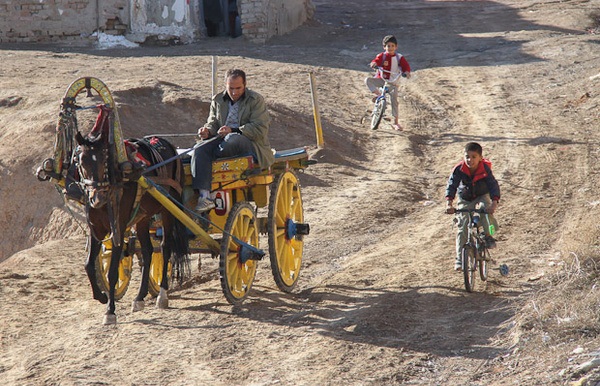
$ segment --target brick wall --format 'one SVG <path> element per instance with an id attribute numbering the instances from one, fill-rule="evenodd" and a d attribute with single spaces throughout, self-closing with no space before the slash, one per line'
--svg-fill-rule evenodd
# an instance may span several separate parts
<path id="1" fill-rule="evenodd" d="M 0 0 L 0 43 L 15 42 L 52 42 L 68 40 L 87 40 L 96 30 L 112 35 L 140 34 L 133 41 L 143 41 L 146 36 L 154 35 L 165 35 L 165 31 L 188 36 L 184 43 L 200 37 L 203 29 L 197 16 L 198 10 L 201 6 L 201 0 L 9 0 Z M 238 0 L 243 36 L 254 42 L 264 42 L 270 37 L 286 33 L 296 28 L 312 17 L 314 10 L 311 0 Z M 185 20 L 170 21 L 160 13 L 153 15 L 135 12 L 142 7 L 151 9 L 143 4 L 154 5 L 160 11 L 169 10 L 172 14 L 175 7 L 180 10 L 184 7 Z M 166 26 L 157 27 L 155 23 L 151 23 L 152 17 L 168 22 Z M 130 10 L 132 6 L 134 10 L 134 20 L 130 20 Z"/>
<path id="2" fill-rule="evenodd" d="M 314 11 L 314 7 L 311 0 L 240 0 L 240 15 L 242 22 L 242 32 L 245 37 L 254 42 L 264 42 L 273 36 L 285 34 L 297 28 L 309 19 L 313 17 Z"/>
<path id="3" fill-rule="evenodd" d="M 128 0 L 71 0 L 0 0 L 0 43 L 9 42 L 43 42 L 65 40 L 80 40 L 90 36 L 99 26 L 108 33 L 116 34 L 126 29 L 128 21 Z"/>

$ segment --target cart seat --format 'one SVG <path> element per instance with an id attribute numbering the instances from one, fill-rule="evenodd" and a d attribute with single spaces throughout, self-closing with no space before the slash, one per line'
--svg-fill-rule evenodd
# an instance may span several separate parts
<path id="1" fill-rule="evenodd" d="M 240 157 L 235 157 L 223 158 L 215 160 L 212 165 L 213 182 L 225 182 L 240 179 L 245 172 L 260 168 L 254 160 L 252 156 L 242 156 Z M 186 176 L 186 185 L 191 185 L 191 155 L 187 154 L 181 157 Z M 177 149 L 180 154 L 189 149 Z"/>
<path id="2" fill-rule="evenodd" d="M 222 172 L 233 168 L 237 171 L 245 171 L 243 170 L 258 168 L 258 164 L 256 164 L 251 156 L 247 156 L 243 157 L 233 157 L 220 159 L 213 161 L 213 174 Z M 274 154 L 275 162 L 283 162 L 308 158 L 308 154 L 305 146 L 291 149 L 275 151 L 273 148 Z M 187 154 L 182 157 L 182 163 L 189 165 L 191 161 L 191 154 Z M 181 154 L 189 149 L 177 149 L 178 153 Z"/>
<path id="3" fill-rule="evenodd" d="M 244 176 L 264 174 L 259 165 L 254 160 L 252 156 L 223 158 L 215 160 L 212 165 L 213 183 L 222 183 L 242 179 Z M 285 170 L 289 167 L 296 168 L 305 168 L 308 155 L 305 146 L 291 149 L 278 151 L 274 151 L 274 155 L 275 161 L 271 168 L 275 173 Z M 186 185 L 191 185 L 191 154 L 186 154 L 181 157 L 184 166 L 186 177 Z M 182 153 L 189 149 L 177 149 L 178 153 Z"/>
<path id="4" fill-rule="evenodd" d="M 221 158 L 213 161 L 213 174 L 218 173 L 229 170 L 243 171 L 248 169 L 252 169 L 259 166 L 254 160 L 252 156 L 234 156 L 236 157 Z M 181 157 L 183 165 L 191 165 L 191 154 L 186 154 Z M 183 153 L 190 149 L 181 149 L 177 149 L 178 154 Z"/>

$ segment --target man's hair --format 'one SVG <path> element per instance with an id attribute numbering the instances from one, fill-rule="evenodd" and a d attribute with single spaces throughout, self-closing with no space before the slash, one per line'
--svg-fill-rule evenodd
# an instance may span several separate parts
<path id="1" fill-rule="evenodd" d="M 225 80 L 226 78 L 226 80 L 232 77 L 234 78 L 241 77 L 245 86 L 246 82 L 246 75 L 244 71 L 240 69 L 229 69 L 226 74 Z"/>
<path id="2" fill-rule="evenodd" d="M 398 44 L 397 41 L 396 37 L 393 35 L 388 35 L 383 38 L 383 43 L 384 47 L 387 43 L 393 43 L 397 45 Z"/>
<path id="3" fill-rule="evenodd" d="M 481 157 L 483 151 L 482 150 L 482 146 L 478 143 L 474 142 L 470 142 L 466 144 L 465 147 L 464 151 L 466 152 L 470 151 L 474 151 L 478 153 Z"/>

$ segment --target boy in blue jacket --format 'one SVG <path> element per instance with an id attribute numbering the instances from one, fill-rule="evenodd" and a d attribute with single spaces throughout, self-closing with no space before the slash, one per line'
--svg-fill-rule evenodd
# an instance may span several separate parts
<path id="1" fill-rule="evenodd" d="M 486 241 L 489 248 L 495 247 L 495 241 L 489 233 L 489 225 L 493 225 L 498 230 L 498 224 L 493 215 L 497 207 L 500 197 L 500 191 L 498 183 L 492 173 L 491 162 L 483 157 L 481 145 L 475 142 L 468 142 L 464 150 L 464 160 L 455 166 L 448 180 L 446 191 L 446 213 L 451 214 L 456 213 L 452 202 L 458 192 L 457 209 L 475 209 L 477 204 L 484 203 L 487 214 L 481 216 L 486 234 Z M 460 255 L 462 246 L 467 242 L 469 217 L 467 213 L 458 213 L 458 229 L 456 239 L 456 259 L 454 268 L 457 272 L 462 269 L 461 257 Z"/>

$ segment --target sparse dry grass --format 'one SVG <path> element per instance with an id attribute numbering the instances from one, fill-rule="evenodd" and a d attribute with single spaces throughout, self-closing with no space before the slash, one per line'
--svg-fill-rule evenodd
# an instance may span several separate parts
<path id="1" fill-rule="evenodd" d="M 551 276 L 548 280 L 527 302 L 519 314 L 521 319 L 519 323 L 522 329 L 534 331 L 547 335 L 554 344 L 572 339 L 587 338 L 594 338 L 600 335 L 600 319 L 598 311 L 600 307 L 600 288 L 597 284 L 597 280 L 600 275 L 599 256 L 582 259 L 578 256 L 572 253 L 564 264 L 562 269 Z"/>
<path id="2" fill-rule="evenodd" d="M 599 34 L 600 32 L 600 10 L 595 10 L 590 13 L 589 17 L 591 20 L 591 25 L 585 30 L 592 34 Z"/>

